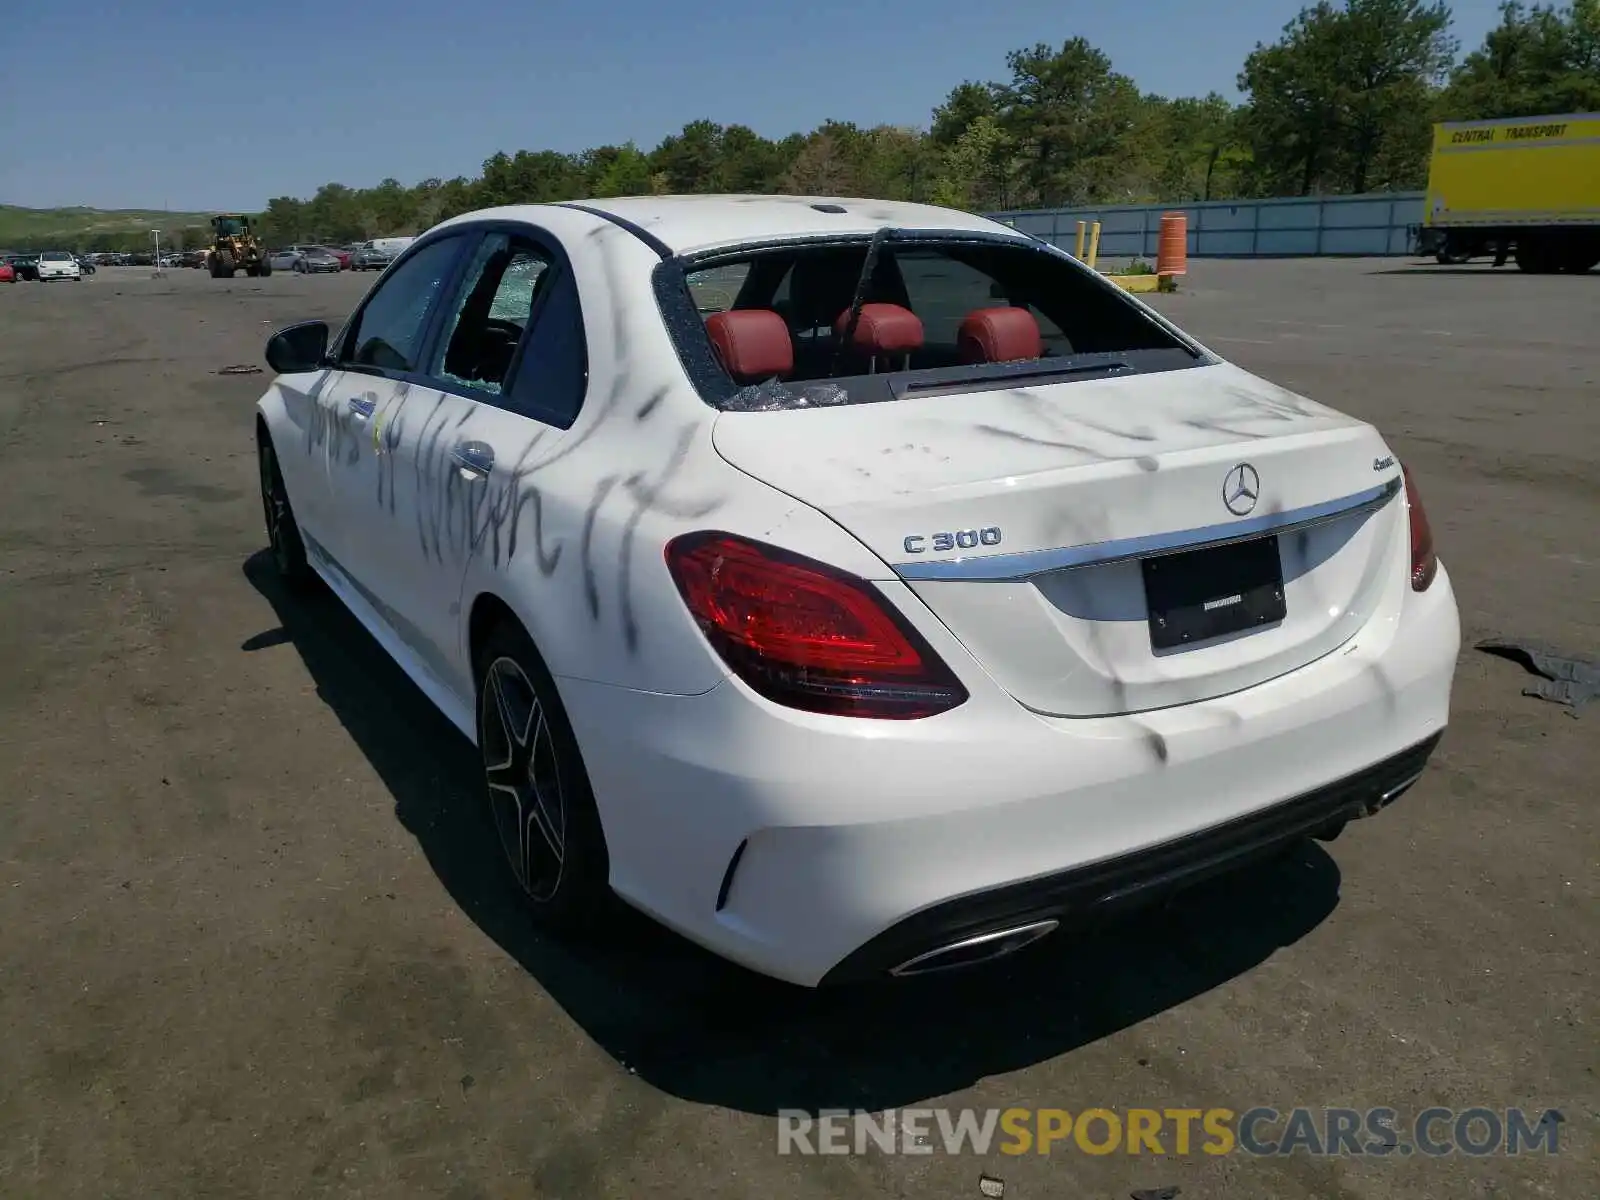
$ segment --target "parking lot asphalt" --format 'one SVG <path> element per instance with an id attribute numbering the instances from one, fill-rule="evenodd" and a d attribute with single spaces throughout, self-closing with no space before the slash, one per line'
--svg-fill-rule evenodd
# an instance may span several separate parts
<path id="1" fill-rule="evenodd" d="M 372 276 L 214 280 L 201 272 L 106 269 L 80 284 L 0 286 L 0 1188 L 3 1197 L 785 1197 L 977 1197 L 980 1172 L 1004 1181 L 1006 1198 L 1111 1197 L 1175 1185 L 1183 1198 L 1597 1196 L 1596 880 L 1600 705 L 1579 717 L 1519 693 L 1532 678 L 1471 648 L 1486 635 L 1526 636 L 1600 657 L 1600 280 L 1381 261 L 1195 262 L 1182 290 L 1156 305 L 1241 366 L 1378 424 L 1419 481 L 1461 608 L 1465 635 L 1449 732 L 1428 773 L 1393 809 L 1288 859 L 1205 887 L 1157 914 L 984 971 L 910 986 L 816 995 L 753 979 L 639 920 L 602 948 L 563 948 L 531 933 L 485 855 L 474 754 L 333 600 L 290 601 L 265 563 L 251 409 L 268 376 L 216 374 L 232 364 L 260 364 L 266 335 L 291 319 L 344 316 Z M 1557 1155 L 1276 1157 L 1086 1153 L 1068 1140 L 1051 1154 L 779 1156 L 777 1111 L 787 1108 L 1354 1108 L 1561 1109 Z"/>

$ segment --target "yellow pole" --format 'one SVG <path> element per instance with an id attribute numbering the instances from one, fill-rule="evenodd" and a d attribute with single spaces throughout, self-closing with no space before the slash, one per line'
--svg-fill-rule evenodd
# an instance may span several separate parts
<path id="1" fill-rule="evenodd" d="M 1079 219 L 1076 223 L 1076 235 L 1073 256 L 1081 261 L 1083 257 L 1086 232 L 1086 222 Z"/>
<path id="2" fill-rule="evenodd" d="M 1090 240 L 1087 263 L 1091 268 L 1095 267 L 1097 262 L 1098 248 L 1101 232 L 1101 223 L 1097 221 L 1092 224 L 1090 231 Z"/>

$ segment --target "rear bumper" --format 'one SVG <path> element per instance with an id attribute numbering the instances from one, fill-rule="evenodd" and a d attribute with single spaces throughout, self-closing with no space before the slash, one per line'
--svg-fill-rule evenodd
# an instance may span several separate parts
<path id="1" fill-rule="evenodd" d="M 826 985 L 881 977 L 941 948 L 1021 927 L 1048 922 L 1078 928 L 1154 902 L 1178 890 L 1266 856 L 1288 844 L 1353 819 L 1372 815 L 1399 797 L 1419 778 L 1443 733 L 1435 733 L 1420 743 L 1364 770 L 1293 799 L 1174 841 L 1086 866 L 946 902 L 914 914 L 873 938 L 831 969 L 821 982 Z"/>
<path id="2" fill-rule="evenodd" d="M 973 673 L 970 702 L 937 718 L 904 722 L 855 721 L 780 710 L 731 680 L 697 697 L 645 693 L 563 678 L 559 686 L 584 753 L 610 847 L 613 886 L 625 899 L 704 946 L 763 973 L 804 985 L 876 975 L 947 940 L 1045 916 L 1068 923 L 1158 895 L 1380 803 L 1420 770 L 1446 722 L 1460 633 L 1449 579 L 1443 568 L 1427 593 L 1407 594 L 1397 620 L 1376 620 L 1349 646 L 1270 682 L 1212 700 L 1124 717 L 1046 718 L 1030 712 Z"/>

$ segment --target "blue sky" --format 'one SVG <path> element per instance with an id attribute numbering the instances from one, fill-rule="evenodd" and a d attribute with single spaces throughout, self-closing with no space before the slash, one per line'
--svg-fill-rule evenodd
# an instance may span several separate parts
<path id="1" fill-rule="evenodd" d="M 272 195 L 309 195 L 325 181 L 368 187 L 390 174 L 408 184 L 429 176 L 472 175 L 496 149 L 577 149 L 632 140 L 645 149 L 695 117 L 749 125 L 768 137 L 809 129 L 829 117 L 862 123 L 926 124 L 932 107 L 961 79 L 1002 79 L 1008 49 L 1084 35 L 1145 89 L 1169 94 L 1235 93 L 1238 67 L 1255 42 L 1274 40 L 1301 0 L 1240 0 L 1234 5 L 1153 0 L 1077 4 L 1060 0 L 815 0 L 738 8 L 670 0 L 462 0 L 422 5 L 373 0 L 244 0 L 14 0 L 0 31 L 0 204 L 255 210 Z M 1470 50 L 1494 22 L 1494 0 L 1469 0 L 1456 6 L 1455 34 Z"/>

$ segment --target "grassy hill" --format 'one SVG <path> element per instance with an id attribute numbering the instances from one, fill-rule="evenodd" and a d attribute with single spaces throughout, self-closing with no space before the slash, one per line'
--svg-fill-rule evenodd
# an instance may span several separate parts
<path id="1" fill-rule="evenodd" d="M 0 204 L 0 247 L 11 249 L 85 248 L 91 239 L 147 237 L 151 229 L 161 229 L 164 234 L 180 231 L 192 223 L 205 228 L 212 214 L 158 210 L 101 210 L 83 207 L 36 209 Z"/>

